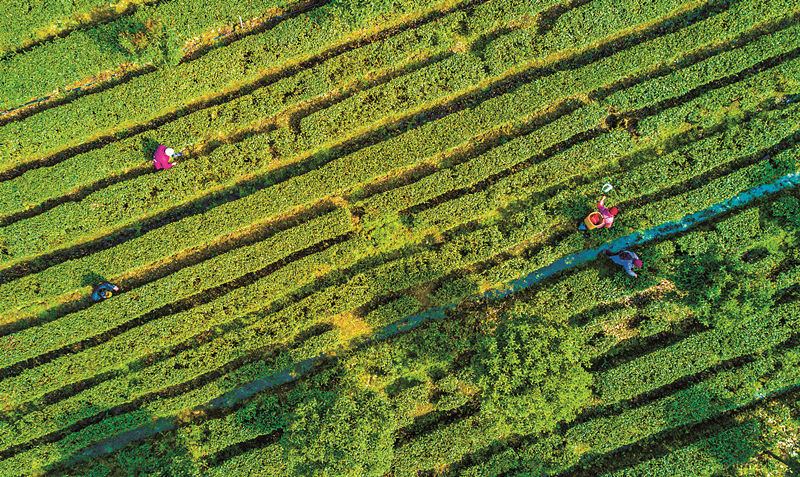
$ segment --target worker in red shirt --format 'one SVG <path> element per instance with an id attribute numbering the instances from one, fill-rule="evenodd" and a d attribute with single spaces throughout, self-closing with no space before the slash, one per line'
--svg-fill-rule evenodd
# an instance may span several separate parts
<path id="1" fill-rule="evenodd" d="M 153 162 L 157 170 L 166 169 L 173 167 L 176 163 L 170 163 L 170 159 L 182 156 L 182 153 L 175 153 L 173 149 L 169 148 L 164 145 L 159 145 L 156 150 L 153 157 Z"/>

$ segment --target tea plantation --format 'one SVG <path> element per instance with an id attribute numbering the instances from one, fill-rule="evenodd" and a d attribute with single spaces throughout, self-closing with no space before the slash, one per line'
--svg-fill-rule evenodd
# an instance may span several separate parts
<path id="1" fill-rule="evenodd" d="M 72 1 L 19 0 L 0 4 L 0 476 L 56 475 L 267 476 L 660 476 L 795 475 L 800 469 L 800 3 L 796 0 L 251 0 L 168 0 Z M 620 209 L 611 228 L 580 232 L 577 227 L 595 207 L 605 184 L 614 186 L 605 202 Z M 600 253 L 627 248 L 644 260 L 634 279 Z M 154 170 L 153 154 L 160 143 L 183 153 L 169 170 Z M 92 298 L 93 287 L 108 280 L 120 290 L 101 302 Z"/>

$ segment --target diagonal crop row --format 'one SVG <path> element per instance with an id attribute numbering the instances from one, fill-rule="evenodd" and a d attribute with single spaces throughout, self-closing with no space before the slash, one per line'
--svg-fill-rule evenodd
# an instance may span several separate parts
<path id="1" fill-rule="evenodd" d="M 439 18 L 431 17 L 414 28 L 396 31 L 388 37 L 342 53 L 314 66 L 223 104 L 200 110 L 175 120 L 155 130 L 150 130 L 92 151 L 72 157 L 49 168 L 35 169 L 14 180 L 0 184 L 0 224 L 6 225 L 41 213 L 67 201 L 76 201 L 110 185 L 136 177 L 151 169 L 142 163 L 141 146 L 155 138 L 164 143 L 181 145 L 193 155 L 209 153 L 223 142 L 239 142 L 257 130 L 275 127 L 265 117 L 277 116 L 296 123 L 301 119 L 300 112 L 311 112 L 343 100 L 361 89 L 371 88 L 390 79 L 404 70 L 407 74 L 438 60 L 452 48 L 453 41 L 436 40 L 447 32 L 461 11 L 457 10 Z M 469 3 L 458 8 L 472 7 L 471 15 L 491 14 L 505 7 L 505 2 Z M 469 18 L 470 32 L 479 37 L 489 27 Z M 501 33 L 506 26 L 504 21 L 492 26 L 488 34 Z M 92 168 L 80 167 L 87 162 L 103 164 L 103 167 Z M 504 11 L 509 21 L 519 11 Z M 224 162 L 226 155 L 210 159 L 214 162 Z M 242 123 L 250 123 L 249 127 L 241 128 Z"/>
<path id="2" fill-rule="evenodd" d="M 7 271 L 6 276 L 7 278 L 5 279 L 9 279 L 12 275 L 13 277 L 13 273 L 8 273 Z M 217 199 L 222 199 L 224 203 L 226 200 L 223 198 L 218 196 L 222 194 L 216 194 L 218 195 Z M 287 172 L 287 168 L 285 167 L 281 170 L 285 173 Z M 175 220 L 176 220 L 175 216 L 170 219 Z M 223 193 L 226 194 L 226 195 L 222 197 L 228 197 L 227 193 Z M 106 243 L 108 243 L 108 241 L 106 240 L 103 241 Z M 281 172 L 279 171 L 275 174 L 279 174 Z M 140 229 L 139 229 L 140 231 L 142 230 Z M 107 239 L 107 237 L 105 238 L 106 239 Z"/>
<path id="3" fill-rule="evenodd" d="M 662 388 L 660 392 L 651 392 L 632 400 L 629 404 L 638 405 L 648 402 L 652 402 L 653 399 L 658 399 L 666 393 L 673 392 L 677 385 L 670 385 Z M 613 415 L 619 413 L 620 409 L 613 406 L 604 412 L 592 411 L 584 414 L 577 422 L 592 422 L 592 419 L 600 415 Z M 678 388 L 686 383 L 697 382 L 698 379 L 705 379 L 708 374 L 707 370 L 692 376 L 690 380 L 683 379 L 675 382 L 684 384 L 677 384 Z M 762 356 L 758 353 L 754 353 L 749 355 L 742 361 L 742 358 L 735 358 L 731 361 L 742 362 L 755 362 Z M 592 283 L 594 287 L 597 287 L 596 278 L 587 277 L 587 279 L 580 279 L 577 283 Z M 559 296 L 558 290 L 548 290 L 540 293 L 547 293 L 553 296 Z M 715 365 L 712 369 L 723 370 L 729 365 L 723 362 L 722 365 Z M 567 289 L 576 289 L 575 284 L 573 281 L 575 277 L 571 277 L 569 280 L 574 283 L 567 284 Z M 707 232 L 694 232 L 689 235 L 695 235 L 702 234 Z M 466 458 L 467 464 L 475 459 Z M 720 235 L 719 238 L 724 239 L 725 235 Z M 793 316 L 793 312 L 789 312 L 788 316 Z M 632 422 L 640 422 L 636 419 L 632 419 Z M 642 422 L 647 422 L 645 418 Z M 603 429 L 602 425 L 598 428 Z M 582 291 L 578 288 L 577 291 Z M 545 441 L 542 441 L 544 446 Z"/>
<path id="4" fill-rule="evenodd" d="M 229 284 L 253 271 L 271 269 L 263 266 L 279 259 L 286 260 L 294 254 L 315 244 L 334 239 L 351 231 L 350 215 L 344 209 L 336 209 L 321 217 L 290 228 L 264 237 L 257 236 L 253 243 L 241 246 L 202 262 L 198 266 L 180 267 L 166 279 L 154 280 L 144 286 L 120 295 L 114 303 L 106 302 L 101 303 L 91 309 L 69 314 L 56 321 L 17 333 L 12 337 L 16 352 L 0 359 L 0 380 L 16 375 L 23 369 L 41 364 L 66 353 L 81 352 L 85 347 L 74 341 L 76 336 L 88 336 L 82 342 L 98 344 L 98 339 L 91 336 L 98 334 L 108 339 L 130 328 L 129 322 L 119 321 L 140 314 L 153 314 L 165 300 L 179 302 L 185 298 L 196 304 L 200 295 L 204 301 L 217 294 L 213 291 L 223 284 Z M 119 308 L 124 308 L 127 313 L 121 317 L 118 313 Z M 132 285 L 123 282 L 121 286 Z"/>
<path id="5" fill-rule="evenodd" d="M 145 70 L 153 70 L 157 64 L 164 66 L 198 58 L 213 47 L 217 47 L 230 43 L 233 38 L 241 38 L 244 34 L 244 23 L 236 34 L 221 41 L 208 42 L 206 48 L 195 48 L 189 56 L 185 46 L 192 36 L 220 27 L 242 15 L 256 26 L 246 30 L 246 34 L 261 33 L 276 23 L 296 16 L 322 4 L 318 2 L 275 0 L 257 0 L 234 8 L 218 0 L 203 0 L 203 9 L 171 1 L 162 1 L 134 7 L 124 17 L 93 25 L 90 29 L 67 35 L 62 39 L 32 48 L 23 55 L 16 55 L 0 60 L 0 69 L 6 79 L 0 88 L 1 108 L 18 106 L 30 98 L 39 98 L 33 102 L 2 114 L 0 124 L 20 120 L 53 107 L 66 104 L 80 96 L 101 91 L 114 85 L 105 81 L 109 75 L 127 70 L 139 76 Z M 121 44 L 115 49 L 108 48 L 108 43 L 115 41 L 120 30 L 131 30 L 150 37 L 150 47 L 138 52 Z M 158 53 L 151 51 L 156 44 L 161 47 Z M 261 21 L 253 22 L 252 16 L 261 17 Z M 88 90 L 83 86 L 93 83 Z"/>
<path id="6" fill-rule="evenodd" d="M 663 387 L 657 392 L 652 392 L 644 394 L 629 402 L 627 408 L 637 407 L 662 398 L 689 384 L 701 381 L 708 376 L 709 370 L 696 374 L 687 379 L 680 380 L 669 386 Z M 761 353 L 751 353 L 742 358 L 735 358 L 711 368 L 719 371 L 723 371 L 733 364 L 739 366 L 746 363 L 755 362 L 760 358 Z M 605 415 L 614 415 L 619 413 L 621 409 L 611 406 L 612 413 L 607 412 L 593 411 L 589 414 L 594 417 L 589 417 L 585 414 L 576 422 L 580 423 L 583 422 L 592 423 L 595 417 Z M 796 314 L 796 303 L 793 308 L 785 309 L 780 313 L 776 313 L 776 315 L 788 319 Z M 793 334 L 790 339 L 784 342 L 783 348 L 796 346 L 797 336 Z M 610 439 L 609 436 L 601 436 L 598 442 L 616 442 L 616 439 Z M 633 418 L 630 422 L 649 422 L 648 418 Z M 597 428 L 604 431 L 609 427 L 600 423 Z M 632 426 L 633 432 L 637 432 L 641 426 Z M 437 437 L 446 441 L 452 440 L 452 437 L 445 438 L 441 436 Z M 575 442 L 575 439 L 569 438 L 568 442 Z M 423 443 L 421 449 L 430 443 L 427 444 Z M 469 424 L 467 424 L 465 429 L 470 428 Z M 631 427 L 628 422 L 628 427 Z"/>
<path id="7" fill-rule="evenodd" d="M 658 472 L 665 472 L 667 468 L 676 475 L 684 475 L 721 474 L 729 470 L 730 466 L 736 462 L 738 456 L 734 455 L 727 459 L 721 458 L 733 443 L 746 443 L 759 434 L 757 423 L 747 420 L 749 412 L 744 413 L 726 416 L 723 422 L 716 422 L 711 426 L 694 426 L 691 431 L 677 436 L 673 434 L 668 436 L 670 446 L 661 445 L 651 446 L 646 450 L 638 445 L 636 455 L 629 459 L 623 459 L 617 464 L 613 464 L 608 467 L 603 466 L 603 470 L 611 470 L 612 474 L 602 474 L 622 477 L 642 475 L 653 475 Z"/>
<path id="8" fill-rule="evenodd" d="M 64 18 L 62 6 L 44 2 L 36 5 L 35 11 L 28 11 L 21 15 L 14 15 L 14 21 L 3 24 L 3 33 L 0 37 L 0 59 L 26 52 L 56 38 L 64 37 L 77 30 L 92 27 L 105 22 L 113 21 L 118 18 L 131 15 L 141 6 L 160 2 L 165 0 L 123 0 L 113 4 L 108 4 L 104 1 L 94 0 L 86 0 L 72 3 L 71 17 Z M 9 11 L 3 16 L 20 12 L 14 12 L 15 4 L 4 7 Z"/>
<path id="9" fill-rule="evenodd" d="M 559 161 L 539 166 L 543 159 L 553 156 L 558 151 L 552 150 L 541 155 L 516 164 L 510 168 L 502 169 L 484 179 L 479 179 L 480 175 L 472 174 L 474 183 L 466 187 L 448 189 L 449 183 L 440 188 L 446 193 L 435 195 L 431 193 L 433 188 L 429 185 L 423 184 L 425 195 L 412 201 L 408 200 L 401 204 L 406 208 L 400 210 L 400 214 L 414 214 L 451 200 L 486 189 L 489 186 L 524 169 L 536 166 L 543 169 L 538 175 L 544 177 L 549 173 L 554 173 L 562 165 Z M 800 48 L 789 51 L 764 60 L 735 74 L 726 76 L 712 81 L 690 90 L 676 98 L 668 98 L 657 102 L 658 108 L 648 107 L 622 114 L 626 117 L 644 118 L 655 115 L 666 109 L 670 109 L 678 106 L 716 89 L 729 86 L 742 81 L 751 75 L 760 73 L 776 66 L 787 60 L 796 59 L 800 54 Z M 597 128 L 583 132 L 580 142 L 596 138 L 607 129 Z M 441 178 L 432 176 L 425 181 L 430 184 L 438 184 L 442 182 Z M 385 203 L 390 202 L 381 196 L 381 206 L 386 207 Z M 403 190 L 404 197 L 408 198 L 411 191 Z M 489 168 L 485 172 L 493 172 Z M 655 199 L 652 197 L 642 200 Z M 393 207 L 398 203 L 392 202 Z"/>

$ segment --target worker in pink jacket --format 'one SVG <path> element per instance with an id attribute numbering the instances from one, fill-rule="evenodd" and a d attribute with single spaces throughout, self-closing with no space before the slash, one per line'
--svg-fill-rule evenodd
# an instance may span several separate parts
<path id="1" fill-rule="evenodd" d="M 593 212 L 584 219 L 584 223 L 579 226 L 579 230 L 592 230 L 605 227 L 605 228 L 609 228 L 612 226 L 614 219 L 618 212 L 617 207 L 608 208 L 604 206 L 604 202 L 607 196 L 603 196 L 597 204 L 598 212 Z"/>
<path id="2" fill-rule="evenodd" d="M 172 148 L 168 148 L 164 145 L 159 145 L 156 150 L 153 157 L 153 162 L 157 170 L 166 169 L 173 167 L 176 163 L 170 163 L 170 159 L 173 158 L 183 156 L 179 153 L 175 153 Z"/>
<path id="3" fill-rule="evenodd" d="M 598 210 L 602 217 L 602 225 L 599 226 L 599 228 L 605 227 L 610 228 L 613 222 L 615 215 L 617 215 L 618 211 L 617 207 L 606 208 L 604 205 L 604 201 L 606 198 L 605 194 L 599 201 L 597 206 Z"/>

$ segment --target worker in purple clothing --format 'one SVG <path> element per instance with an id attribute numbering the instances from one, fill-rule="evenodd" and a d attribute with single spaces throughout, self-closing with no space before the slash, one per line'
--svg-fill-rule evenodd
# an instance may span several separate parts
<path id="1" fill-rule="evenodd" d="M 172 148 L 168 148 L 164 145 L 159 145 L 156 150 L 153 157 L 153 162 L 157 170 L 166 169 L 173 167 L 176 163 L 170 163 L 170 159 L 173 158 L 183 156 L 179 153 L 175 153 Z"/>
<path id="2" fill-rule="evenodd" d="M 625 250 L 617 254 L 612 255 L 610 251 L 606 249 L 601 252 L 609 257 L 614 263 L 621 265 L 630 276 L 635 277 L 639 276 L 632 270 L 635 267 L 642 267 L 644 262 L 633 252 Z"/>

